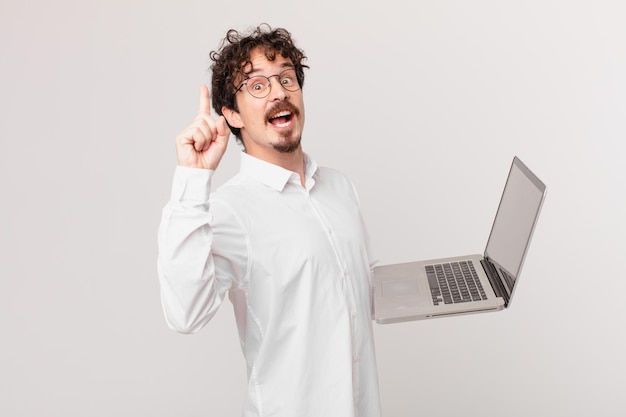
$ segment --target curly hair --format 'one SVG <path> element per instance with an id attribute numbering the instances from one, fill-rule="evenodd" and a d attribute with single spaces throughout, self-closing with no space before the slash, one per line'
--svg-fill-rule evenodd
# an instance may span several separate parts
<path id="1" fill-rule="evenodd" d="M 241 33 L 233 29 L 229 30 L 217 51 L 210 52 L 210 58 L 213 62 L 210 68 L 212 72 L 211 90 L 212 102 L 213 107 L 217 114 L 222 115 L 222 107 L 226 107 L 238 111 L 235 97 L 236 89 L 235 82 L 242 77 L 246 77 L 246 69 L 251 68 L 250 53 L 257 48 L 262 48 L 267 59 L 273 61 L 278 54 L 291 60 L 295 68 L 297 79 L 301 89 L 304 83 L 304 69 L 309 67 L 302 62 L 307 59 L 303 51 L 295 46 L 290 33 L 282 28 L 272 29 L 268 24 L 261 24 L 248 33 Z M 241 143 L 240 129 L 229 126 L 233 133 Z"/>

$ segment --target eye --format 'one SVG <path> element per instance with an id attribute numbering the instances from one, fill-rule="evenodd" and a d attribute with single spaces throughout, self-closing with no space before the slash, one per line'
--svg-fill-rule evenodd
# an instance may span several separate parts
<path id="1" fill-rule="evenodd" d="M 258 82 L 251 85 L 251 89 L 254 91 L 262 91 L 265 87 L 263 83 L 259 82 Z"/>
<path id="2" fill-rule="evenodd" d="M 294 84 L 294 80 L 292 76 L 288 75 L 285 76 L 284 76 L 280 79 L 280 83 L 285 86 L 291 86 Z"/>

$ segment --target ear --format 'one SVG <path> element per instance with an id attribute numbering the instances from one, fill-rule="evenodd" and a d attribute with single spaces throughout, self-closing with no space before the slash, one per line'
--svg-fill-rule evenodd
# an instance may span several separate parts
<path id="1" fill-rule="evenodd" d="M 236 128 L 242 128 L 243 124 L 240 116 L 238 112 L 232 109 L 225 106 L 223 106 L 221 110 L 225 118 L 229 125 L 230 126 Z"/>

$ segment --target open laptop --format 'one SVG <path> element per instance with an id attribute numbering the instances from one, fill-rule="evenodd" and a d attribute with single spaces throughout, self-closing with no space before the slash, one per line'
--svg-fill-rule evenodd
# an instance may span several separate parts
<path id="1" fill-rule="evenodd" d="M 501 310 L 509 306 L 511 301 L 530 242 L 546 193 L 546 188 L 543 182 L 526 167 L 519 158 L 514 157 L 486 246 L 483 254 L 378 266 L 374 268 L 374 288 L 375 320 L 381 324 Z"/>

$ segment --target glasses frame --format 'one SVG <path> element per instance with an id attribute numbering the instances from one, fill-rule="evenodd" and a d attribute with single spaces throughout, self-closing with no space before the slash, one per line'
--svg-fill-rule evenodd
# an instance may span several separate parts
<path id="1" fill-rule="evenodd" d="M 239 92 L 243 88 L 244 84 L 247 92 L 253 97 L 258 99 L 262 99 L 267 97 L 271 92 L 272 87 L 271 78 L 276 77 L 279 84 L 284 90 L 291 92 L 295 92 L 301 89 L 300 85 L 295 68 L 287 68 L 279 73 L 267 76 L 261 75 L 255 75 L 251 77 L 247 77 L 244 81 L 243 80 L 237 89 L 236 88 L 235 94 Z M 268 80 L 268 87 L 267 92 L 264 96 L 259 96 L 252 94 L 248 88 L 247 84 L 249 80 L 256 77 L 260 77 L 264 78 Z M 296 85 L 295 88 L 291 89 L 288 88 L 280 82 L 281 77 L 284 73 L 289 71 L 293 71 Z"/>

